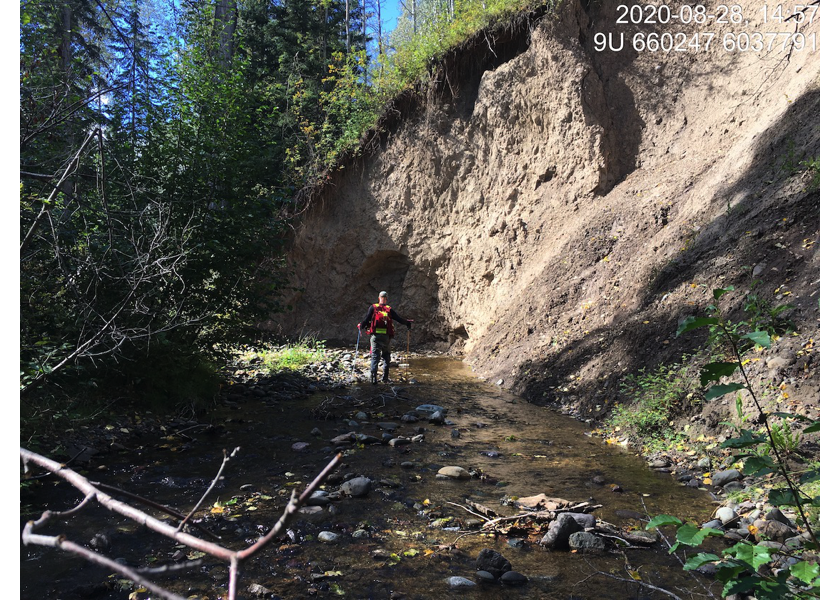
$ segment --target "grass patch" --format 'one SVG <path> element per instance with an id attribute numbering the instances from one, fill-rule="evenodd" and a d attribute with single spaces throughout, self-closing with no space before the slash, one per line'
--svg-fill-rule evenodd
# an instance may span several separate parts
<path id="1" fill-rule="evenodd" d="M 262 350 L 254 355 L 259 358 L 269 373 L 273 374 L 283 370 L 298 370 L 310 364 L 319 362 L 326 359 L 325 341 L 307 337 L 293 343 L 284 345 L 276 349 Z"/>
<path id="2" fill-rule="evenodd" d="M 386 93 L 393 95 L 420 79 L 426 77 L 430 63 L 444 55 L 447 51 L 463 43 L 478 31 L 495 23 L 504 22 L 519 14 L 546 4 L 551 7 L 558 6 L 560 2 L 552 1 L 546 3 L 536 0 L 465 0 L 456 4 L 456 10 L 452 15 L 443 10 L 427 17 L 415 33 L 411 32 L 408 19 L 404 19 L 394 32 L 395 52 L 389 56 L 383 79 L 380 84 Z"/>

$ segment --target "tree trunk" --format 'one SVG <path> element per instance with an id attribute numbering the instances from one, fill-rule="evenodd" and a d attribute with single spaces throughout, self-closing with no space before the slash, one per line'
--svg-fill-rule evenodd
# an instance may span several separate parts
<path id="1" fill-rule="evenodd" d="M 237 7 L 236 0 L 216 0 L 214 14 L 214 20 L 213 27 L 214 37 L 218 39 L 218 58 L 224 64 L 229 65 L 233 56 L 233 44 L 237 21 Z"/>
<path id="2" fill-rule="evenodd" d="M 385 47 L 382 29 L 382 21 L 381 8 L 382 0 L 376 0 L 376 23 L 377 33 L 378 57 L 380 76 L 382 76 L 384 69 L 384 65 Z"/>
<path id="3" fill-rule="evenodd" d="M 66 91 L 74 88 L 73 73 L 73 57 L 72 40 L 73 34 L 76 29 L 76 17 L 71 6 L 68 2 L 61 9 L 61 32 L 59 52 L 62 75 L 64 79 L 63 86 Z M 75 151 L 76 139 L 73 120 L 68 119 L 63 127 L 65 140 L 71 157 Z M 75 185 L 74 178 L 71 174 L 60 183 L 59 188 L 67 200 L 73 197 Z M 59 222 L 64 222 L 69 216 L 69 212 L 66 207 L 59 217 Z"/>

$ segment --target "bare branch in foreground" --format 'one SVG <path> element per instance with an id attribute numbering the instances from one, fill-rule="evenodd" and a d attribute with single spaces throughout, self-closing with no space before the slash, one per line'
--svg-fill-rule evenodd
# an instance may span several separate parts
<path id="1" fill-rule="evenodd" d="M 201 498 L 194 507 L 183 519 L 177 528 L 178 532 L 182 530 L 204 501 L 218 482 L 229 460 L 233 458 L 239 450 L 237 446 L 229 456 L 228 456 L 226 451 L 223 451 L 223 460 L 219 470 L 216 476 L 209 486 Z"/>
<path id="2" fill-rule="evenodd" d="M 45 512 L 39 520 L 27 522 L 22 533 L 22 542 L 27 545 L 32 544 L 60 548 L 78 555 L 93 563 L 105 566 L 148 589 L 167 600 L 184 600 L 182 597 L 162 589 L 149 582 L 134 569 L 127 567 L 65 539 L 64 535 L 56 536 L 47 536 L 34 533 L 35 529 L 44 525 L 53 517 L 77 511 L 94 499 L 105 508 L 129 518 L 166 537 L 229 563 L 230 581 L 228 592 L 229 600 L 235 600 L 236 594 L 238 565 L 261 550 L 276 536 L 285 532 L 296 517 L 298 510 L 340 462 L 342 455 L 338 453 L 300 495 L 293 491 L 283 514 L 270 531 L 250 546 L 240 551 L 231 550 L 188 534 L 118 500 L 99 489 L 83 476 L 62 464 L 20 447 L 19 451 L 26 472 L 31 462 L 62 478 L 86 495 L 81 505 L 64 513 Z"/>
<path id="3" fill-rule="evenodd" d="M 167 600 L 185 600 L 185 598 L 161 588 L 142 577 L 132 569 L 66 539 L 62 536 L 46 536 L 31 533 L 37 522 L 30 521 L 25 525 L 22 537 L 25 544 L 32 544 L 55 547 L 77 555 L 92 563 L 106 567 L 128 578 L 145 587 L 149 590 Z M 43 516 L 38 522 L 45 521 Z M 53 513 L 54 517 L 59 513 Z"/>
<path id="4" fill-rule="evenodd" d="M 170 515 L 178 519 L 185 519 L 185 515 L 164 505 L 155 502 L 143 497 L 110 485 L 99 482 L 91 482 L 94 486 L 107 492 L 123 496 Z M 212 532 L 199 523 L 191 522 L 190 525 L 197 528 L 208 536 L 220 539 L 220 536 Z"/>

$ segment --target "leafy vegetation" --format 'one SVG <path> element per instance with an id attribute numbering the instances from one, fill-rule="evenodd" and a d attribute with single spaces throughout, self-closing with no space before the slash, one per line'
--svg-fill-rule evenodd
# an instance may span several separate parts
<path id="1" fill-rule="evenodd" d="M 274 241 L 284 231 L 282 181 L 265 177 L 249 148 L 261 146 L 261 130 L 247 104 L 254 91 L 246 82 L 250 61 L 226 51 L 228 43 L 219 36 L 220 18 L 207 8 L 184 8 L 168 39 L 152 32 L 146 4 L 69 0 L 63 3 L 27 2 L 22 7 L 21 52 L 21 387 L 27 396 L 42 383 L 66 386 L 110 377 L 146 388 L 188 380 L 181 375 L 196 372 L 195 363 L 214 358 L 214 347 L 243 335 L 258 317 L 277 307 L 266 300 L 284 285 Z M 165 385 L 172 397 L 183 393 L 180 385 Z"/>
<path id="2" fill-rule="evenodd" d="M 530 0 L 463 0 L 451 3 L 446 7 L 436 2 L 419 3 L 417 14 L 405 13 L 394 33 L 395 50 L 385 67 L 380 87 L 388 94 L 398 92 L 427 74 L 430 62 L 440 57 L 448 50 L 462 43 L 479 30 L 517 14 L 549 3 Z"/>
<path id="3" fill-rule="evenodd" d="M 696 393 L 699 389 L 696 370 L 693 366 L 693 356 L 685 355 L 681 362 L 669 365 L 662 364 L 650 371 L 642 369 L 637 373 L 625 376 L 621 384 L 621 391 L 631 400 L 628 404 L 616 406 L 606 422 L 607 426 L 617 430 L 634 442 L 652 449 L 665 449 L 659 446 L 673 442 L 679 436 L 672 424 L 672 420 L 679 410 L 684 408 L 686 403 L 700 398 Z"/>
<path id="4" fill-rule="evenodd" d="M 772 344 L 771 333 L 753 327 L 768 321 L 756 318 L 736 323 L 723 319 L 719 305 L 720 299 L 734 289 L 730 287 L 713 291 L 715 303 L 709 307 L 707 317 L 689 317 L 680 324 L 677 335 L 702 327 L 711 329 L 710 340 L 726 343 L 732 361 L 708 363 L 701 371 L 701 384 L 713 384 L 704 396 L 709 400 L 740 390 L 751 400 L 758 412 L 758 421 L 764 431 L 740 428 L 740 436 L 725 441 L 721 446 L 742 451 L 735 458 L 742 462 L 744 474 L 756 476 L 780 475 L 783 483 L 768 493 L 768 502 L 776 506 L 793 506 L 797 514 L 797 524 L 808 532 L 810 541 L 803 545 L 805 549 L 818 550 L 819 483 L 819 464 L 813 465 L 804 473 L 794 473 L 786 459 L 787 454 L 794 451 L 800 443 L 801 434 L 794 434 L 789 425 L 790 418 L 808 422 L 802 433 L 819 432 L 819 423 L 799 415 L 766 413 L 746 372 L 744 355 L 755 346 L 766 348 Z M 692 570 L 708 564 L 715 564 L 717 580 L 723 583 L 722 597 L 747 591 L 758 599 L 819 597 L 819 563 L 806 560 L 790 563 L 782 568 L 771 570 L 763 568 L 773 560 L 771 549 L 745 539 L 719 554 L 698 553 L 685 562 L 685 570 Z M 668 525 L 678 525 L 676 543 L 670 548 L 673 553 L 681 546 L 698 547 L 707 537 L 723 535 L 719 530 L 698 527 L 667 515 L 659 515 L 648 524 L 648 529 Z M 738 375 L 742 381 L 721 382 Z M 782 419 L 774 424 L 769 421 L 774 416 Z"/>
<path id="5" fill-rule="evenodd" d="M 721 597 L 748 592 L 759 600 L 794 598 L 800 599 L 820 597 L 820 570 L 818 562 L 800 561 L 775 573 L 762 568 L 773 560 L 771 548 L 758 545 L 748 541 L 742 541 L 718 554 L 703 552 L 692 555 L 685 563 L 684 570 L 694 570 L 712 563 L 715 567 L 715 579 L 723 584 Z M 646 528 L 651 529 L 664 526 L 677 526 L 676 543 L 668 550 L 673 553 L 683 546 L 692 547 L 700 546 L 709 537 L 723 536 L 723 531 L 709 528 L 701 528 L 668 515 L 660 515 L 651 519 Z"/>
<path id="6" fill-rule="evenodd" d="M 791 176 L 802 173 L 806 175 L 809 179 L 806 191 L 820 190 L 820 157 L 803 157 L 804 153 L 796 149 L 796 145 L 793 139 L 788 139 L 785 153 L 782 158 L 781 167 L 782 172 L 787 176 Z"/>

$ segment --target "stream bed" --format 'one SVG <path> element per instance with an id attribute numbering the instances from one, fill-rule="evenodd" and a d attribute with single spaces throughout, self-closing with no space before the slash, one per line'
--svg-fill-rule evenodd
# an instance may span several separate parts
<path id="1" fill-rule="evenodd" d="M 669 475 L 651 470 L 641 458 L 591 436 L 589 426 L 553 411 L 533 405 L 475 377 L 468 366 L 455 359 L 414 357 L 393 371 L 395 383 L 376 386 L 361 382 L 285 400 L 279 395 L 248 393 L 213 412 L 212 427 L 199 420 L 196 427 L 136 438 L 84 468 L 74 467 L 92 480 L 112 485 L 187 513 L 198 500 L 219 470 L 224 450 L 239 449 L 197 514 L 202 525 L 220 537 L 219 544 L 242 550 L 268 531 L 280 516 L 292 488 L 303 489 L 340 449 L 344 459 L 323 490 L 335 493 L 344 481 L 367 476 L 373 483 L 366 495 L 325 501 L 294 522 L 289 533 L 240 567 L 239 597 L 425 599 L 445 597 L 603 599 L 669 597 L 633 582 L 631 575 L 683 598 L 707 596 L 711 580 L 685 571 L 662 542 L 651 548 L 626 548 L 607 539 L 607 551 L 595 554 L 547 549 L 538 544 L 546 530 L 515 521 L 505 532 L 480 532 L 483 517 L 467 510 L 470 501 L 504 516 L 521 513 L 512 500 L 539 495 L 599 505 L 593 516 L 624 529 L 644 529 L 644 515 L 670 514 L 697 522 L 706 521 L 716 508 L 707 492 L 682 486 Z M 200 566 L 149 578 L 187 598 L 227 598 L 227 565 L 180 546 L 100 507 L 90 507 L 65 521 L 50 522 L 40 533 L 66 535 L 128 565 L 150 567 L 199 561 Z M 21 599 L 92 598 L 141 600 L 150 597 L 125 579 L 51 548 L 21 546 Z M 69 485 L 52 481 L 21 492 L 22 520 L 36 518 L 44 509 L 68 510 L 82 499 Z M 499 551 L 528 582 L 514 587 L 495 581 L 484 583 L 476 576 L 476 558 L 483 548 Z M 444 423 L 432 424 L 424 412 L 415 423 L 402 417 L 425 403 L 446 408 Z M 442 480 L 436 474 L 445 466 L 463 467 L 474 475 L 468 479 Z M 383 434 L 416 439 L 401 446 L 380 445 Z M 462 577 L 478 584 L 467 589 L 452 589 L 451 577 Z M 342 443 L 329 441 L 350 432 L 371 437 Z M 138 505 L 160 519 L 164 514 Z"/>

